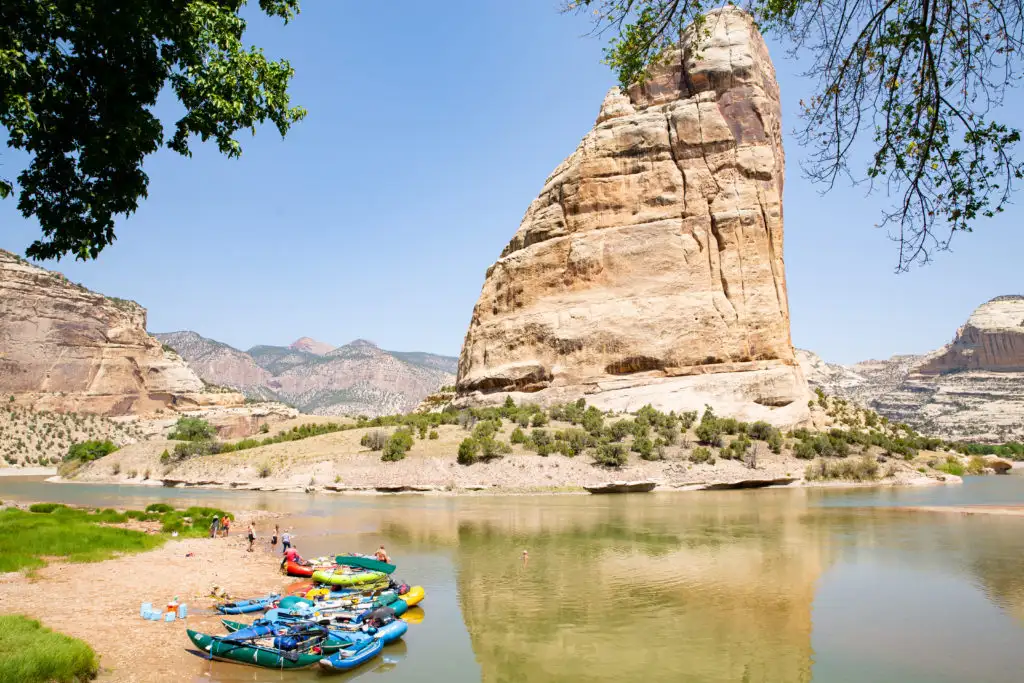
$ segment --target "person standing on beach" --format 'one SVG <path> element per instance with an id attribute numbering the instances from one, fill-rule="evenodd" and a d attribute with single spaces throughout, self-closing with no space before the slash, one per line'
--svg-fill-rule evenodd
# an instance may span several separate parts
<path id="1" fill-rule="evenodd" d="M 270 541 L 271 547 L 271 552 L 276 552 L 276 547 L 280 533 L 279 525 L 275 525 L 273 534 Z"/>
<path id="2" fill-rule="evenodd" d="M 282 552 L 286 555 L 288 550 L 291 546 L 291 537 L 290 530 L 286 530 L 282 535 Z"/>
<path id="3" fill-rule="evenodd" d="M 247 536 L 249 543 L 248 552 L 253 552 L 254 548 L 254 544 L 256 539 L 255 528 L 254 523 L 250 522 L 248 529 L 248 536 Z"/>
<path id="4" fill-rule="evenodd" d="M 215 538 L 219 533 L 219 528 L 220 528 L 218 516 L 214 516 L 211 523 L 210 530 L 210 537 Z"/>
<path id="5" fill-rule="evenodd" d="M 222 521 L 222 531 L 224 537 L 228 537 L 230 529 L 230 518 L 227 516 L 225 516 Z"/>

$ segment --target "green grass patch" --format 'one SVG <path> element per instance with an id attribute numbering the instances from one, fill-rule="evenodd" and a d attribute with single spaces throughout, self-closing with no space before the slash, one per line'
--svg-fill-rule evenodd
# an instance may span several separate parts
<path id="1" fill-rule="evenodd" d="M 44 627 L 37 621 L 19 615 L 2 615 L 0 621 L 0 683 L 41 683 L 53 681 L 68 683 L 90 680 L 98 674 L 98 658 L 90 646 L 79 640 Z"/>
<path id="2" fill-rule="evenodd" d="M 117 554 L 147 551 L 162 545 L 172 531 L 188 538 L 208 535 L 213 516 L 234 518 L 231 514 L 215 508 L 191 507 L 181 512 L 164 505 L 169 510 L 161 513 L 132 510 L 123 513 L 110 508 L 93 511 L 71 508 L 58 504 L 43 503 L 31 505 L 29 513 L 12 507 L 0 512 L 0 573 L 43 567 L 47 557 L 59 557 L 71 562 L 90 562 L 106 560 Z M 151 534 L 106 525 L 124 523 L 130 519 L 162 522 L 162 534 Z"/>
<path id="3" fill-rule="evenodd" d="M 956 456 L 948 456 L 945 461 L 935 466 L 934 469 L 955 476 L 964 476 L 965 472 L 965 467 Z"/>

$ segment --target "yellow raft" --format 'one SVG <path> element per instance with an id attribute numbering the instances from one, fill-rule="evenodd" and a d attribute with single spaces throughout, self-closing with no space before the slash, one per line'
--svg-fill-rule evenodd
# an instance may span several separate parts
<path id="1" fill-rule="evenodd" d="M 408 607 L 413 607 L 423 600 L 425 596 L 425 589 L 421 586 L 412 586 L 408 592 L 397 597 L 406 603 Z"/>

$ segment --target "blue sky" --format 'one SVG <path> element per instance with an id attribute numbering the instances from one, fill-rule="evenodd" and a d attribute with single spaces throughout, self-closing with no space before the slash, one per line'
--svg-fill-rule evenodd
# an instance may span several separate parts
<path id="1" fill-rule="evenodd" d="M 512 235 L 546 177 L 589 130 L 614 75 L 600 63 L 603 41 L 583 36 L 589 27 L 583 18 L 558 14 L 559 0 L 348 3 L 305 0 L 301 16 L 288 27 L 254 16 L 248 38 L 272 55 L 288 57 L 297 71 L 292 98 L 310 111 L 284 142 L 269 127 L 254 138 L 244 135 L 242 160 L 230 161 L 196 142 L 191 161 L 164 150 L 147 161 L 151 194 L 134 216 L 119 223 L 118 240 L 94 262 L 44 263 L 96 291 L 138 301 L 148 308 L 150 331 L 191 329 L 244 349 L 256 344 L 286 344 L 303 335 L 338 344 L 363 336 L 387 348 L 457 355 L 486 271 Z M 786 145 L 785 252 L 794 343 L 839 363 L 930 350 L 947 342 L 976 306 L 994 296 L 1024 291 L 1019 266 L 1024 238 L 1016 227 L 1024 215 L 1018 206 L 955 240 L 952 253 L 939 253 L 934 264 L 895 276 L 896 246 L 876 227 L 885 197 L 866 197 L 862 188 L 839 187 L 826 195 L 800 175 L 799 162 L 806 154 L 790 134 Z M 779 74 L 787 133 L 798 125 L 797 103 L 810 87 L 781 47 L 770 43 Z M 12 200 L 0 202 L 0 247 L 21 253 L 36 236 L 36 225 L 21 218 Z M 14 177 L 20 157 L 2 150 L 0 173 Z M 161 103 L 160 114 L 173 121 L 174 103 Z"/>

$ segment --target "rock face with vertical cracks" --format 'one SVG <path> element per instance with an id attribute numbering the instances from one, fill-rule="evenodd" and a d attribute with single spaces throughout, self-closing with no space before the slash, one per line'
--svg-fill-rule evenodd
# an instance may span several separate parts
<path id="1" fill-rule="evenodd" d="M 490 403 L 513 397 L 546 403 L 582 396 L 598 407 L 633 410 L 647 403 L 666 409 L 699 409 L 706 403 L 731 414 L 783 424 L 796 424 L 806 419 L 806 384 L 793 355 L 784 268 L 782 202 L 784 166 L 778 85 L 765 43 L 747 14 L 735 8 L 709 12 L 704 34 L 689 33 L 643 85 L 607 93 L 595 125 L 572 155 L 552 173 L 497 262 L 489 270 L 460 355 L 458 385 L 462 403 Z"/>
<path id="2" fill-rule="evenodd" d="M 245 398 L 236 392 L 206 390 L 202 381 L 175 352 L 166 349 L 146 331 L 146 310 L 135 302 L 106 297 L 68 281 L 64 276 L 35 267 L 6 251 L 0 250 L 0 396 L 39 410 L 93 413 L 111 416 L 242 404 Z"/>

